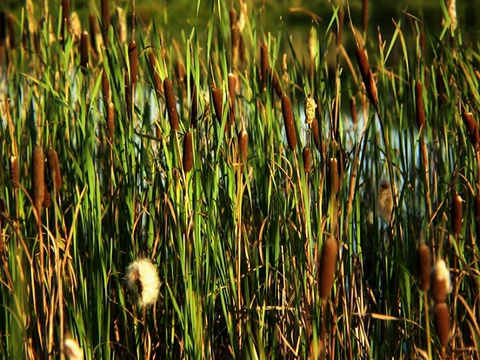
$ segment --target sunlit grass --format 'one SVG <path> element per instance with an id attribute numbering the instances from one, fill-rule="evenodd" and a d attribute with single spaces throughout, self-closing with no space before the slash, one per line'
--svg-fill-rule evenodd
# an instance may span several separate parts
<path id="1" fill-rule="evenodd" d="M 63 23 L 58 8 L 41 22 L 25 9 L 20 19 L 6 18 L 11 23 L 0 44 L 2 98 L 0 198 L 1 233 L 0 352 L 10 358 L 74 357 L 78 347 L 85 358 L 399 358 L 478 357 L 480 334 L 478 315 L 480 278 L 476 237 L 480 230 L 480 183 L 478 118 L 480 81 L 478 43 L 467 42 L 448 20 L 439 34 L 428 33 L 417 19 L 405 14 L 395 21 L 397 26 L 392 38 L 363 37 L 349 19 L 347 6 L 333 7 L 327 22 L 313 25 L 302 53 L 284 25 L 275 35 L 264 31 L 261 11 L 237 3 L 230 9 L 221 1 L 197 2 L 210 8 L 208 27 L 172 35 L 153 22 L 147 25 L 130 18 L 113 26 L 107 19 L 114 11 L 103 7 L 89 19 L 94 22 L 82 39 Z M 452 282 L 451 292 L 439 297 L 429 291 L 429 268 L 444 260 Z M 354 37 L 356 49 L 342 46 L 345 36 Z M 413 26 L 416 36 L 405 38 L 402 29 Z"/>

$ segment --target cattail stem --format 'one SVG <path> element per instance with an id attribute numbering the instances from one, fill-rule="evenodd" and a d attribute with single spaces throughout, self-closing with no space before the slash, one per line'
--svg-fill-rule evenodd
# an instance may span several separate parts
<path id="1" fill-rule="evenodd" d="M 230 125 L 234 125 L 235 123 L 235 103 L 236 97 L 235 92 L 236 80 L 235 76 L 231 73 L 229 74 L 228 75 L 228 82 L 229 102 L 229 121 Z"/>

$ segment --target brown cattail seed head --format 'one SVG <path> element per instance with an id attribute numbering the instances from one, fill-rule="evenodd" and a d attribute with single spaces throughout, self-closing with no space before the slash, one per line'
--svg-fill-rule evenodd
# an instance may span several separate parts
<path id="1" fill-rule="evenodd" d="M 130 120 L 132 116 L 133 104 L 133 96 L 132 85 L 131 87 L 129 76 L 127 72 L 124 72 L 124 77 L 125 95 L 127 114 L 127 115 Z"/>
<path id="2" fill-rule="evenodd" d="M 229 75 L 228 73 L 228 81 L 229 101 L 229 121 L 231 125 L 235 125 L 235 93 L 236 79 L 234 75 L 235 74 L 230 73 Z"/>
<path id="3" fill-rule="evenodd" d="M 113 139 L 114 131 L 115 127 L 114 110 L 115 110 L 114 105 L 111 101 L 108 105 L 107 116 L 107 127 L 110 141 L 114 140 Z"/>
<path id="4" fill-rule="evenodd" d="M 389 223 L 392 214 L 393 208 L 393 202 L 392 191 L 390 182 L 387 179 L 383 178 L 379 181 L 377 197 L 377 213 L 385 222 Z"/>
<path id="5" fill-rule="evenodd" d="M 290 149 L 294 151 L 296 147 L 296 133 L 294 120 L 292 108 L 290 100 L 288 96 L 284 95 L 282 98 L 282 110 L 287 138 Z"/>
<path id="6" fill-rule="evenodd" d="M 435 328 L 439 338 L 442 348 L 446 346 L 450 337 L 450 322 L 448 305 L 444 302 L 435 304 L 434 309 L 434 322 Z"/>
<path id="7" fill-rule="evenodd" d="M 452 287 L 450 273 L 443 259 L 439 259 L 432 270 L 431 279 L 431 289 L 433 297 L 435 303 L 442 303 L 446 301 L 448 294 L 452 291 Z"/>
<path id="8" fill-rule="evenodd" d="M 463 201 L 459 194 L 456 192 L 454 192 L 452 200 L 451 214 L 452 218 L 452 227 L 453 231 L 456 235 L 460 233 L 462 228 L 463 212 Z"/>
<path id="9" fill-rule="evenodd" d="M 305 173 L 309 173 L 311 168 L 311 156 L 310 149 L 309 147 L 305 147 L 303 150 L 303 159 L 304 169 Z"/>
<path id="10" fill-rule="evenodd" d="M 16 189 L 19 187 L 19 183 L 20 179 L 19 172 L 18 158 L 15 156 L 11 156 L 10 159 L 10 180 L 13 188 Z"/>
<path id="11" fill-rule="evenodd" d="M 430 253 L 430 249 L 426 244 L 422 242 L 419 248 L 418 253 L 419 280 L 420 286 L 421 291 L 427 291 L 430 287 L 430 274 L 431 270 Z"/>
<path id="12" fill-rule="evenodd" d="M 163 85 L 164 85 L 164 89 L 166 105 L 170 123 L 171 127 L 175 132 L 179 132 L 179 118 L 176 106 L 176 100 L 173 88 L 173 85 L 170 79 L 165 78 Z"/>
<path id="13" fill-rule="evenodd" d="M 81 36 L 80 47 L 81 51 L 80 55 L 80 66 L 82 67 L 82 71 L 86 72 L 85 71 L 88 63 L 89 51 L 89 37 L 88 32 L 84 31 Z"/>
<path id="14" fill-rule="evenodd" d="M 322 247 L 319 267 L 317 279 L 318 283 L 320 297 L 324 300 L 328 298 L 334 279 L 336 265 L 338 253 L 339 250 L 337 240 L 333 237 L 329 237 L 324 243 Z"/>
<path id="15" fill-rule="evenodd" d="M 130 67 L 130 82 L 132 86 L 137 82 L 138 68 L 138 53 L 137 46 L 134 40 L 133 40 L 129 43 L 128 50 L 129 59 Z"/>
<path id="16" fill-rule="evenodd" d="M 32 195 L 33 203 L 39 213 L 41 211 L 44 199 L 45 193 L 45 188 L 44 175 L 45 177 L 44 168 L 44 153 L 42 148 L 38 145 L 33 148 L 32 165 Z"/>
<path id="17" fill-rule="evenodd" d="M 64 36 L 65 26 L 67 31 L 69 30 L 70 7 L 69 0 L 62 0 L 62 21 L 61 34 L 62 38 Z"/>
<path id="18" fill-rule="evenodd" d="M 329 161 L 329 169 L 330 181 L 331 191 L 332 195 L 336 195 L 338 193 L 339 189 L 339 183 L 338 164 L 337 159 L 332 157 Z"/>
<path id="19" fill-rule="evenodd" d="M 96 37 L 99 30 L 97 22 L 96 17 L 91 11 L 89 14 L 89 23 L 90 41 L 92 48 L 93 52 L 97 55 L 97 41 Z"/>
<path id="20" fill-rule="evenodd" d="M 371 103 L 375 106 L 378 102 L 377 91 L 375 82 L 369 66 L 369 63 L 365 51 L 361 48 L 356 48 L 356 56 L 360 71 L 365 87 L 367 95 Z"/>
<path id="21" fill-rule="evenodd" d="M 478 124 L 475 118 L 471 112 L 468 112 L 464 109 L 462 112 L 462 118 L 465 125 L 467 129 L 469 137 L 473 146 L 477 151 L 480 147 L 480 135 L 478 127 Z"/>
<path id="22" fill-rule="evenodd" d="M 50 174 L 53 180 L 54 189 L 55 191 L 59 191 L 62 187 L 62 176 L 59 165 L 58 155 L 56 151 L 52 149 L 49 149 L 47 153 L 47 161 Z"/>
<path id="23" fill-rule="evenodd" d="M 223 112 L 223 103 L 222 94 L 221 90 L 213 86 L 212 91 L 212 98 L 216 116 L 219 123 L 220 124 L 222 124 Z"/>
<path id="24" fill-rule="evenodd" d="M 241 159 L 245 163 L 248 157 L 248 134 L 246 130 L 242 129 L 238 134 L 238 140 L 241 158 Z"/>
<path id="25" fill-rule="evenodd" d="M 425 112 L 423 98 L 423 85 L 421 81 L 417 81 L 415 85 L 416 108 L 416 117 L 419 128 L 423 127 L 425 123 Z"/>
<path id="26" fill-rule="evenodd" d="M 185 135 L 184 141 L 183 152 L 183 168 L 186 173 L 190 171 L 193 167 L 193 151 L 192 134 L 193 133 L 189 132 Z"/>
<path id="27" fill-rule="evenodd" d="M 106 102 L 108 102 L 110 97 L 110 90 L 108 76 L 107 76 L 105 68 L 102 71 L 102 85 L 103 97 Z"/>
<path id="28" fill-rule="evenodd" d="M 315 113 L 317 105 L 316 104 L 313 98 L 309 95 L 306 99 L 305 104 L 305 109 L 306 123 L 311 124 L 313 120 L 315 117 Z"/>
<path id="29" fill-rule="evenodd" d="M 110 24 L 110 12 L 109 1 L 111 0 L 101 0 L 101 4 L 102 24 L 103 34 L 104 38 L 104 42 L 108 45 L 108 28 Z"/>
<path id="30" fill-rule="evenodd" d="M 311 126 L 311 128 L 314 140 L 315 145 L 318 151 L 323 152 L 319 129 L 318 122 L 318 121 L 315 117 L 312 121 Z"/>

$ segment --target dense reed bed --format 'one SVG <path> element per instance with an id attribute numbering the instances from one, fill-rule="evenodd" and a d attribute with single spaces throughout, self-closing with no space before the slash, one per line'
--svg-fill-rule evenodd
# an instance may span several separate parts
<path id="1" fill-rule="evenodd" d="M 31 0 L 20 16 L 0 12 L 1 99 L 0 156 L 0 352 L 4 358 L 169 359 L 384 358 L 479 358 L 480 337 L 479 308 L 480 163 L 478 123 L 480 102 L 479 42 L 463 38 L 462 27 L 442 3 L 446 19 L 441 33 L 430 33 L 419 18 L 406 13 L 394 21 L 394 36 L 384 40 L 381 31 L 369 32 L 368 11 L 353 19 L 346 4 L 333 7 L 323 23 L 315 16 L 302 55 L 284 25 L 276 34 L 264 33 L 259 10 L 242 1 L 198 1 L 198 6 L 210 6 L 211 17 L 207 28 L 165 36 L 166 29 L 137 21 L 134 1 L 116 13 L 108 0 L 92 8 L 88 23 L 80 24 L 70 1 L 64 0 L 60 9 L 37 8 Z M 415 32 L 412 38 L 402 36 L 407 27 Z"/>

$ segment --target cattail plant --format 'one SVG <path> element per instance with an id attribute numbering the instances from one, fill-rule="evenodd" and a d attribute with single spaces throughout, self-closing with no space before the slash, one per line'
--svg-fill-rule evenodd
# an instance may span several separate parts
<path id="1" fill-rule="evenodd" d="M 322 247 L 319 266 L 318 271 L 317 279 L 320 298 L 326 300 L 330 294 L 330 290 L 333 284 L 339 248 L 337 241 L 332 235 L 324 242 Z"/>
<path id="2" fill-rule="evenodd" d="M 223 112 L 223 103 L 222 94 L 221 90 L 213 86 L 212 91 L 212 98 L 216 117 L 220 125 L 222 124 Z"/>
<path id="3" fill-rule="evenodd" d="M 87 31 L 83 31 L 80 42 L 80 65 L 82 69 L 82 72 L 86 73 L 86 70 L 89 58 L 89 36 Z"/>
<path id="4" fill-rule="evenodd" d="M 453 231 L 456 235 L 460 234 L 462 228 L 463 214 L 463 201 L 460 195 L 456 192 L 454 192 L 452 199 L 451 211 L 452 227 Z"/>
<path id="5" fill-rule="evenodd" d="M 183 168 L 185 172 L 186 173 L 190 172 L 193 167 L 193 150 L 192 137 L 192 133 L 189 131 L 185 136 L 184 140 L 183 149 Z"/>
<path id="6" fill-rule="evenodd" d="M 315 113 L 317 106 L 314 99 L 309 95 L 306 99 L 305 102 L 305 114 L 306 122 L 307 124 L 311 124 L 315 117 Z"/>
<path id="7" fill-rule="evenodd" d="M 425 112 L 423 98 L 423 85 L 421 81 L 417 81 L 415 85 L 416 110 L 416 118 L 418 127 L 421 128 L 424 126 L 425 122 Z"/>
<path id="8" fill-rule="evenodd" d="M 319 128 L 318 123 L 318 121 L 315 117 L 312 121 L 311 126 L 311 128 L 315 145 L 318 151 L 320 151 L 323 155 L 323 145 L 321 141 Z"/>
<path id="9" fill-rule="evenodd" d="M 381 178 L 379 182 L 377 194 L 377 213 L 380 217 L 382 219 L 388 224 L 392 215 L 393 209 L 393 197 L 391 185 L 389 181 L 385 178 Z"/>
<path id="10" fill-rule="evenodd" d="M 286 94 L 282 98 L 282 110 L 287 138 L 288 143 L 291 150 L 295 151 L 297 139 L 296 141 L 296 133 L 293 113 L 290 99 Z"/>
<path id="11" fill-rule="evenodd" d="M 418 261 L 419 281 L 420 289 L 423 291 L 427 291 L 430 287 L 431 260 L 430 259 L 430 249 L 426 244 L 422 242 L 418 250 Z"/>
<path id="12" fill-rule="evenodd" d="M 247 162 L 248 154 L 248 134 L 246 130 L 242 129 L 238 134 L 239 153 L 240 153 L 241 158 L 240 158 L 243 163 Z"/>
<path id="13" fill-rule="evenodd" d="M 434 307 L 434 325 L 440 341 L 441 347 L 446 347 L 450 337 L 450 323 L 449 310 L 448 305 L 444 302 L 440 303 L 436 303 Z"/>
<path id="14" fill-rule="evenodd" d="M 124 75 L 124 81 L 125 95 L 126 107 L 127 115 L 128 119 L 131 119 L 133 114 L 132 115 L 133 107 L 133 91 L 132 87 L 130 83 L 130 79 L 128 74 L 125 70 Z"/>
<path id="15" fill-rule="evenodd" d="M 149 305 L 154 304 L 159 294 L 160 282 L 157 269 L 149 259 L 143 258 L 134 261 L 126 268 L 126 283 L 128 288 L 134 293 L 137 298 L 137 301 L 140 307 L 145 307 Z"/>
<path id="16" fill-rule="evenodd" d="M 66 337 L 63 344 L 64 351 L 65 357 L 69 360 L 82 360 L 83 358 L 83 352 L 78 344 L 76 340 L 69 337 Z"/>
<path id="17" fill-rule="evenodd" d="M 99 30 L 97 22 L 96 17 L 91 11 L 89 14 L 89 25 L 90 43 L 92 47 L 94 54 L 97 55 L 97 45 L 98 47 L 97 40 L 97 34 Z"/>
<path id="18" fill-rule="evenodd" d="M 234 125 L 235 123 L 235 99 L 236 97 L 235 94 L 236 78 L 233 73 L 229 73 L 228 76 L 228 82 L 229 102 L 229 119 L 230 125 Z"/>
<path id="19" fill-rule="evenodd" d="M 128 53 L 130 69 L 130 83 L 132 87 L 134 87 L 137 81 L 138 71 L 138 53 L 137 46 L 134 40 L 133 40 L 129 43 L 128 48 Z"/>
<path id="20" fill-rule="evenodd" d="M 238 60 L 238 55 L 239 39 L 240 35 L 239 34 L 239 30 L 237 24 L 237 14 L 236 10 L 232 8 L 229 13 L 231 36 L 232 58 L 233 68 L 236 68 Z"/>
<path id="21" fill-rule="evenodd" d="M 303 159 L 304 169 L 305 173 L 309 173 L 311 169 L 311 157 L 310 148 L 308 147 L 304 147 L 302 154 L 303 155 Z"/>
<path id="22" fill-rule="evenodd" d="M 172 81 L 168 78 L 165 78 L 163 84 L 164 89 L 166 106 L 169 119 L 171 127 L 173 131 L 178 132 L 180 128 L 179 125 L 179 116 L 177 111 L 175 94 L 174 93 Z"/>
<path id="23" fill-rule="evenodd" d="M 332 157 L 329 161 L 329 173 L 330 185 L 331 193 L 332 195 L 336 195 L 338 193 L 339 189 L 339 180 L 338 163 L 336 158 Z"/>
<path id="24" fill-rule="evenodd" d="M 13 154 L 10 158 L 9 171 L 10 169 L 10 180 L 12 187 L 12 188 L 16 189 L 19 187 L 20 181 L 20 175 L 19 171 L 18 158 L 14 155 Z"/>
<path id="25" fill-rule="evenodd" d="M 364 34 L 366 33 L 368 25 L 369 7 L 369 0 L 363 0 L 362 13 L 362 29 Z"/>
<path id="26" fill-rule="evenodd" d="M 478 127 L 478 124 L 475 118 L 471 112 L 467 112 L 465 108 L 462 107 L 462 118 L 465 125 L 467 129 L 470 140 L 475 150 L 479 150 L 480 146 L 480 135 Z"/>
<path id="27" fill-rule="evenodd" d="M 103 97 L 104 101 L 108 103 L 110 99 L 110 87 L 108 77 L 106 73 L 106 69 L 104 67 L 102 70 L 102 89 Z"/>
<path id="28" fill-rule="evenodd" d="M 113 138 L 115 126 L 114 109 L 115 111 L 114 104 L 111 102 L 109 102 L 107 112 L 107 127 L 109 139 L 111 142 L 113 139 Z"/>
<path id="29" fill-rule="evenodd" d="M 369 63 L 365 51 L 361 48 L 357 46 L 356 53 L 356 58 L 365 87 L 367 95 L 370 101 L 374 106 L 378 104 L 378 100 L 376 84 L 372 73 L 370 69 Z"/>
<path id="30" fill-rule="evenodd" d="M 44 153 L 42 147 L 36 145 L 33 150 L 32 159 L 32 194 L 33 204 L 39 213 L 41 211 L 45 195 L 45 182 L 44 175 L 45 177 L 44 166 Z"/>
<path id="31" fill-rule="evenodd" d="M 69 32 L 70 28 L 69 20 L 70 14 L 70 1 L 68 0 L 62 0 L 62 18 L 61 31 L 61 35 L 60 35 L 63 40 L 67 32 Z"/>
<path id="32" fill-rule="evenodd" d="M 59 191 L 62 187 L 62 175 L 60 169 L 58 155 L 56 151 L 50 148 L 47 152 L 47 162 L 50 175 L 53 181 L 53 185 L 54 191 Z"/>
<path id="33" fill-rule="evenodd" d="M 431 292 L 435 303 L 442 303 L 446 301 L 448 295 L 452 290 L 452 286 L 450 274 L 445 262 L 443 259 L 438 259 L 435 264 L 432 270 L 431 275 Z"/>
<path id="34" fill-rule="evenodd" d="M 163 88 L 161 80 L 157 70 L 156 69 L 157 60 L 155 54 L 153 50 L 151 50 L 148 55 L 149 57 L 149 63 L 151 72 L 153 76 L 153 84 L 155 89 L 157 93 L 157 95 L 161 95 L 163 92 Z"/>

